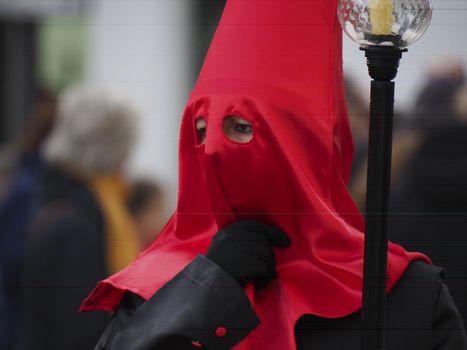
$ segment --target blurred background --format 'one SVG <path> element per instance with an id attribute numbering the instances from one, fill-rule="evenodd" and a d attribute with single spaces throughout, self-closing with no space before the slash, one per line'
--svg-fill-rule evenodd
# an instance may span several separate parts
<path id="1" fill-rule="evenodd" d="M 194 83 L 224 5 L 220 0 L 0 0 L 0 349 L 72 349 L 70 341 L 76 343 L 76 349 L 91 349 L 109 316 L 77 318 L 73 314 L 97 280 L 122 267 L 154 239 L 176 205 L 178 128 L 187 97 Z M 467 130 L 467 89 L 465 85 L 465 70 L 467 66 L 467 3 L 463 0 L 434 0 L 433 21 L 426 35 L 404 55 L 396 82 L 396 122 L 394 139 L 391 238 L 410 250 L 421 250 L 430 255 L 434 262 L 447 270 L 448 284 L 462 314 L 467 320 Z M 355 142 L 355 160 L 349 188 L 360 208 L 364 210 L 369 79 L 363 54 L 352 41 L 344 37 L 344 69 L 346 77 L 346 96 Z M 106 162 L 95 162 L 96 153 Z M 125 242 L 116 247 L 111 241 Z"/>

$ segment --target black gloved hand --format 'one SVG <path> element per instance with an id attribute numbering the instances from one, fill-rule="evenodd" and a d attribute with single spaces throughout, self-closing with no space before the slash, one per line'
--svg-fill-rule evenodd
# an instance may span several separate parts
<path id="1" fill-rule="evenodd" d="M 290 244 L 290 240 L 288 236 L 277 228 L 271 226 L 257 221 L 250 220 L 248 221 L 239 221 L 221 230 L 215 235 L 207 252 L 206 257 L 217 264 L 227 272 L 244 288 L 248 281 L 253 279 L 257 289 L 264 288 L 267 284 L 276 274 L 275 265 L 275 259 L 272 246 L 281 247 L 285 247 Z"/>

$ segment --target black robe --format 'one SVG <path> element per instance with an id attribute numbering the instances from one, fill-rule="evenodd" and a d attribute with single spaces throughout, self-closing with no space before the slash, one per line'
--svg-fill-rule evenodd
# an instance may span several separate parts
<path id="1" fill-rule="evenodd" d="M 425 253 L 434 263 L 446 269 L 446 283 L 450 291 L 465 324 L 467 321 L 467 177 L 467 125 L 453 124 L 449 127 L 436 128 L 427 133 L 424 140 L 409 164 L 399 182 L 394 185 L 391 194 L 390 234 L 391 240 L 400 244 L 410 251 L 417 251 Z"/>
<path id="2" fill-rule="evenodd" d="M 105 260 L 104 219 L 97 200 L 85 184 L 69 176 L 55 167 L 45 167 L 40 183 L 39 205 L 27 237 L 21 279 L 19 288 L 21 313 L 19 335 L 14 350 L 85 350 L 92 349 L 108 323 L 109 318 L 105 313 L 79 314 L 79 307 L 82 301 L 90 292 L 97 282 L 107 276 Z"/>
<path id="3" fill-rule="evenodd" d="M 229 349 L 246 337 L 260 322 L 242 288 L 223 270 L 204 256 L 200 255 L 146 302 L 135 294 L 127 293 L 96 348 L 110 350 L 159 350 L 163 349 L 186 350 L 206 349 L 213 350 Z M 387 319 L 386 350 L 467 350 L 467 339 L 457 310 L 443 281 L 442 269 L 419 262 L 411 264 L 401 279 L 389 294 L 387 302 Z M 321 350 L 333 350 L 337 349 L 356 350 L 360 348 L 360 314 L 358 312 L 346 317 L 330 319 L 309 315 L 302 316 L 295 325 L 295 336 L 298 350 L 312 349 Z M 268 349 L 268 344 L 264 344 L 264 349 Z"/>

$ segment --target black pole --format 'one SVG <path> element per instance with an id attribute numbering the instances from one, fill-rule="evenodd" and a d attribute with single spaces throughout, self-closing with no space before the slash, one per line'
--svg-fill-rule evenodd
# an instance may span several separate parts
<path id="1" fill-rule="evenodd" d="M 385 309 L 386 299 L 389 199 L 391 165 L 394 95 L 394 80 L 403 51 L 394 47 L 369 46 L 361 49 L 366 52 L 367 62 L 371 79 L 370 126 L 369 134 L 367 179 L 365 247 L 362 304 L 362 350 L 384 350 Z"/>

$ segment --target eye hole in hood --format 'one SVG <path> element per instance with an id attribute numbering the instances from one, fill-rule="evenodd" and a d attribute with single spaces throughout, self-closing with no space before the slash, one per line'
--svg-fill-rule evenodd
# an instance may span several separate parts
<path id="1" fill-rule="evenodd" d="M 225 135 L 228 139 L 234 142 L 239 143 L 246 143 L 250 142 L 253 138 L 254 131 L 253 126 L 250 122 L 238 116 L 233 115 L 229 115 L 224 118 L 222 128 Z"/>
<path id="2" fill-rule="evenodd" d="M 196 145 L 200 146 L 205 144 L 206 138 L 207 123 L 205 119 L 204 118 L 200 116 L 195 119 L 196 143 Z"/>

